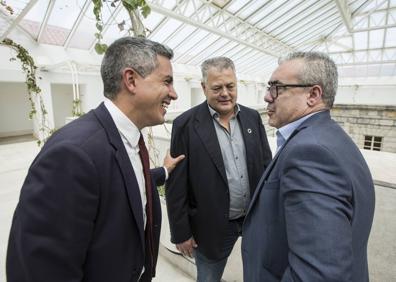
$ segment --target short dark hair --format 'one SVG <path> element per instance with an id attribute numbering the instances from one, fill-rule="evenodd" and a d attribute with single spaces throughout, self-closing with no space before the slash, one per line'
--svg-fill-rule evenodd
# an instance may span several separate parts
<path id="1" fill-rule="evenodd" d="M 173 59 L 173 52 L 169 47 L 142 37 L 124 37 L 114 41 L 108 48 L 101 63 L 101 75 L 104 87 L 104 96 L 110 99 L 114 99 L 120 90 L 123 70 L 128 67 L 133 68 L 137 73 L 143 77 L 145 77 L 154 71 L 158 66 L 158 61 L 157 56 L 160 55 L 169 59 Z"/>

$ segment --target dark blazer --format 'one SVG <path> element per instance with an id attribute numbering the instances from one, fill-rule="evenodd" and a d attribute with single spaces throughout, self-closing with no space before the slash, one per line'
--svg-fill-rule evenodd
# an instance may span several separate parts
<path id="1" fill-rule="evenodd" d="M 221 248 L 229 217 L 229 191 L 226 173 L 218 140 L 212 118 L 209 111 L 207 101 L 187 111 L 174 120 L 173 124 L 171 142 L 171 156 L 176 156 L 183 153 L 187 157 L 175 168 L 167 182 L 166 191 L 166 198 L 171 234 L 171 241 L 176 244 L 184 242 L 193 236 L 198 245 L 199 250 L 207 257 L 211 259 L 221 259 Z M 247 166 L 251 191 L 252 195 L 262 173 L 271 159 L 271 153 L 262 121 L 258 112 L 240 105 L 240 110 L 238 117 L 244 140 L 246 151 Z"/>
<path id="2" fill-rule="evenodd" d="M 99 107 L 59 130 L 49 139 L 31 165 L 21 191 L 19 202 L 14 215 L 9 241 L 6 266 L 8 282 L 35 281 L 39 282 L 82 281 L 102 282 L 115 281 L 137 281 L 144 265 L 146 270 L 142 281 L 151 281 L 150 266 L 145 257 L 145 244 L 141 197 L 133 169 L 118 131 L 108 111 L 102 103 Z M 161 219 L 160 205 L 157 191 L 153 185 L 153 190 L 155 253 L 157 258 Z M 166 179 L 163 168 L 152 170 L 153 182 L 160 184 Z"/>
<path id="3" fill-rule="evenodd" d="M 312 115 L 298 127 L 276 155 L 264 174 L 253 197 L 243 228 L 242 251 L 244 271 L 244 281 L 316 281 L 348 281 L 361 282 L 368 281 L 367 244 L 373 218 L 375 197 L 372 178 L 368 167 L 358 148 L 337 123 L 331 120 L 329 110 Z"/>

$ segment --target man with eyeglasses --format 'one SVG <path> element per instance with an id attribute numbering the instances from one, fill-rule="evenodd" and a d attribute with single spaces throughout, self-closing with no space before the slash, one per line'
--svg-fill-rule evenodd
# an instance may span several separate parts
<path id="1" fill-rule="evenodd" d="M 271 153 L 262 121 L 258 112 L 236 103 L 237 97 L 237 81 L 233 62 L 229 58 L 217 57 L 205 61 L 202 65 L 202 87 L 207 100 L 184 113 L 174 120 L 171 141 L 171 154 L 175 156 L 183 153 L 186 157 L 174 171 L 167 182 L 166 196 L 172 241 L 183 255 L 194 256 L 197 268 L 197 281 L 208 282 L 220 282 L 229 255 L 241 232 L 241 228 L 248 204 L 261 175 L 271 158 Z"/>
<path id="2" fill-rule="evenodd" d="M 278 67 L 271 76 L 265 99 L 268 105 L 269 124 L 278 129 L 277 134 L 278 148 L 274 158 L 264 173 L 253 196 L 244 224 L 243 231 L 242 249 L 245 281 L 253 282 L 258 281 L 368 281 L 367 245 L 373 218 L 375 197 L 372 178 L 368 167 L 358 148 L 338 124 L 330 118 L 330 114 L 337 88 L 338 75 L 335 63 L 326 54 L 311 52 L 296 52 L 281 60 Z"/>

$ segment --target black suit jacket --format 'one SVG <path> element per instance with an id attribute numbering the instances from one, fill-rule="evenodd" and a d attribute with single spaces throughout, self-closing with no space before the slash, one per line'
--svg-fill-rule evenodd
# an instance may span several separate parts
<path id="1" fill-rule="evenodd" d="M 144 265 L 146 270 L 143 276 L 143 281 L 151 281 L 151 268 L 145 256 L 145 244 L 141 197 L 135 175 L 121 138 L 113 121 L 105 106 L 101 104 L 98 108 L 62 128 L 52 136 L 32 163 L 22 188 L 19 202 L 15 212 L 10 234 L 7 257 L 7 277 L 9 282 L 34 281 L 40 282 L 81 281 L 103 282 L 114 281 L 137 281 Z M 153 187 L 155 259 L 157 257 L 161 220 L 160 205 L 157 190 Z M 153 182 L 164 182 L 165 174 L 162 168 L 152 170 Z"/>
<path id="2" fill-rule="evenodd" d="M 211 115 L 209 111 L 207 101 L 187 111 L 174 120 L 173 125 L 171 143 L 171 155 L 176 156 L 183 153 L 187 157 L 175 168 L 167 182 L 166 191 L 166 198 L 171 234 L 171 242 L 176 243 L 181 243 L 193 236 L 197 243 L 200 251 L 207 257 L 211 259 L 221 259 L 221 248 L 229 219 L 229 191 L 226 173 L 219 144 Z M 246 157 L 250 188 L 252 195 L 262 173 L 271 159 L 271 153 L 262 121 L 258 112 L 240 105 L 240 110 L 238 117 L 242 132 L 246 150 Z"/>

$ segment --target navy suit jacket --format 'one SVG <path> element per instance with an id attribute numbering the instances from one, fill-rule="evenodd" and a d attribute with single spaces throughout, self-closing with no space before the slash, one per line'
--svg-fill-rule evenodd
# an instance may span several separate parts
<path id="1" fill-rule="evenodd" d="M 19 202 L 14 215 L 9 241 L 6 266 L 8 282 L 35 281 L 39 282 L 84 281 L 100 282 L 117 281 L 137 281 L 144 265 L 146 270 L 142 278 L 143 281 L 151 281 L 150 265 L 145 257 L 145 241 L 141 198 L 134 171 L 118 131 L 108 111 L 102 103 L 99 107 L 59 130 L 49 139 L 31 165 L 21 191 Z M 153 185 L 155 259 L 157 257 L 161 218 L 160 204 L 157 191 Z M 165 179 L 165 172 L 162 168 L 152 170 L 153 183 L 161 184 Z"/>
<path id="2" fill-rule="evenodd" d="M 366 163 L 358 148 L 337 123 L 330 119 L 329 110 L 316 114 L 304 121 L 293 133 L 274 158 L 263 175 L 257 188 L 246 217 L 243 229 L 242 251 L 245 282 L 264 281 L 268 282 L 277 281 L 335 281 L 339 282 L 346 281 L 362 282 L 368 281 L 367 246 L 374 210 L 374 188 L 372 178 Z"/>
<path id="3" fill-rule="evenodd" d="M 220 146 L 206 100 L 201 104 L 187 111 L 174 120 L 172 129 L 171 148 L 171 155 L 176 156 L 183 153 L 187 157 L 175 168 L 167 182 L 166 191 L 167 207 L 171 233 L 171 241 L 176 244 L 184 242 L 193 236 L 198 245 L 199 250 L 207 257 L 211 259 L 219 259 L 224 258 L 223 242 L 226 234 L 229 218 L 229 191 L 227 177 Z M 271 159 L 271 153 L 259 112 L 240 105 L 240 111 L 237 117 L 240 124 L 246 151 L 246 157 L 250 188 L 250 194 L 252 195 L 262 173 Z"/>

